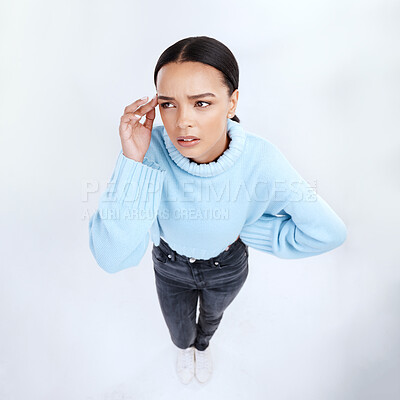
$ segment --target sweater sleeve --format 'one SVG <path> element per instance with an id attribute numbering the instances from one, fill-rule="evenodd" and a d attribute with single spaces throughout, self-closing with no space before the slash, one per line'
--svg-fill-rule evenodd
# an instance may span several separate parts
<path id="1" fill-rule="evenodd" d="M 121 150 L 110 182 L 104 193 L 100 196 L 98 208 L 89 221 L 89 246 L 92 253 L 99 266 L 107 272 L 114 273 L 139 264 L 147 248 L 150 236 L 149 229 L 156 218 L 161 198 L 162 188 L 166 173 L 158 164 L 145 158 L 142 163 L 125 157 Z"/>
<path id="2" fill-rule="evenodd" d="M 275 168 L 271 168 L 280 176 L 279 182 L 281 186 L 279 190 L 281 200 L 277 200 L 277 191 L 272 188 L 273 200 L 268 202 L 265 208 L 265 212 L 254 222 L 244 225 L 239 237 L 249 246 L 285 259 L 303 258 L 321 254 L 340 246 L 345 240 L 347 236 L 347 230 L 343 221 L 334 211 L 321 196 L 317 194 L 309 184 L 303 179 L 280 151 L 275 147 Z"/>

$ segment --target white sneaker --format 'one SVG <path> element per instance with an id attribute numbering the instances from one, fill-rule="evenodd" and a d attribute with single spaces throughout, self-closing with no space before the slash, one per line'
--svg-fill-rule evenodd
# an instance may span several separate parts
<path id="1" fill-rule="evenodd" d="M 176 371 L 181 382 L 187 385 L 191 381 L 194 375 L 194 348 L 193 346 L 186 349 L 182 349 L 178 348 L 176 366 Z"/>
<path id="2" fill-rule="evenodd" d="M 213 369 L 211 354 L 210 348 L 208 346 L 204 351 L 200 351 L 195 348 L 195 371 L 196 377 L 199 382 L 203 383 L 209 380 L 211 377 Z"/>

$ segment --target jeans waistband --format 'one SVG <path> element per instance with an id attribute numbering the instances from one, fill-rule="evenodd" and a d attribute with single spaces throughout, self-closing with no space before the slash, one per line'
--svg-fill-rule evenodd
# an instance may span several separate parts
<path id="1" fill-rule="evenodd" d="M 182 261 L 189 261 L 193 259 L 193 257 L 190 257 L 183 255 L 180 254 L 171 248 L 167 242 L 161 237 L 160 238 L 160 243 L 158 247 L 164 252 L 165 252 L 172 261 L 174 261 L 178 259 Z M 197 261 L 208 262 L 214 266 L 214 261 L 216 260 L 228 251 L 230 250 L 234 250 L 235 247 L 239 245 L 240 245 L 241 240 L 239 236 L 233 243 L 228 246 L 226 250 L 222 251 L 219 255 L 212 257 L 208 259 L 194 259 Z"/>

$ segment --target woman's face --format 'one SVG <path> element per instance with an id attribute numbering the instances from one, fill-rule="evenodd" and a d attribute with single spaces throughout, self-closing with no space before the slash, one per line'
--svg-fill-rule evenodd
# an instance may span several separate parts
<path id="1" fill-rule="evenodd" d="M 214 161 L 228 148 L 230 139 L 227 133 L 227 119 L 234 116 L 238 100 L 238 92 L 237 88 L 229 97 L 227 85 L 223 85 L 221 72 L 211 66 L 198 62 L 189 62 L 177 63 L 173 62 L 163 66 L 158 72 L 156 85 L 157 89 L 159 109 L 162 120 L 169 137 L 176 148 L 182 155 L 198 163 L 208 163 Z M 177 140 L 189 136 L 193 136 L 200 139 L 192 142 Z"/>

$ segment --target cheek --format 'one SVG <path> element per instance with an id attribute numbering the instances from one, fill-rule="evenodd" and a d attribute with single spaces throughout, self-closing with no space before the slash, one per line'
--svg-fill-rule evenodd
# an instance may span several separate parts
<path id="1" fill-rule="evenodd" d="M 168 112 L 164 112 L 166 111 L 160 108 L 159 111 L 160 116 L 163 120 L 167 120 L 169 117 L 169 116 Z"/>
<path id="2" fill-rule="evenodd" d="M 176 116 L 177 115 L 169 110 L 163 109 L 160 108 L 160 116 L 164 119 L 168 120 L 173 120 Z"/>

